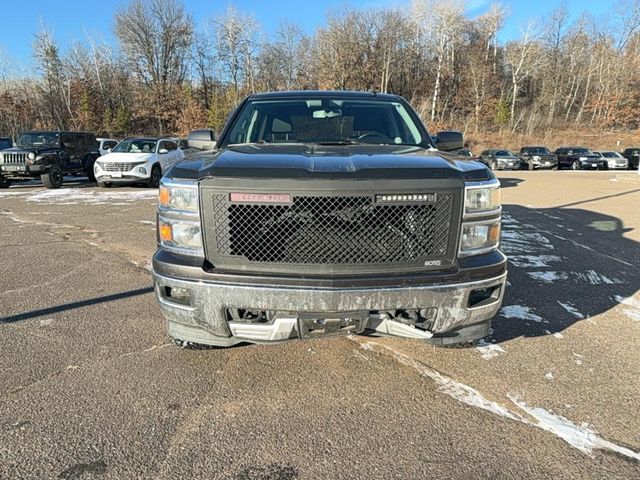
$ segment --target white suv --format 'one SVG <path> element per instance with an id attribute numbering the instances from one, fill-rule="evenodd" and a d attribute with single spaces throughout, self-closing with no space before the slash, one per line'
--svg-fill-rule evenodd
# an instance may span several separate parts
<path id="1" fill-rule="evenodd" d="M 140 183 L 145 183 L 147 186 L 157 188 L 164 173 L 176 163 L 184 159 L 184 154 L 174 141 L 168 139 L 148 138 L 129 138 L 117 144 L 109 154 L 101 157 L 95 162 L 94 171 L 97 182 L 100 187 L 109 187 L 113 184 Z"/>
<path id="2" fill-rule="evenodd" d="M 118 141 L 114 139 L 106 138 L 96 138 L 96 139 L 99 144 L 99 151 L 101 156 L 107 155 L 111 150 L 112 149 L 117 145 Z"/>

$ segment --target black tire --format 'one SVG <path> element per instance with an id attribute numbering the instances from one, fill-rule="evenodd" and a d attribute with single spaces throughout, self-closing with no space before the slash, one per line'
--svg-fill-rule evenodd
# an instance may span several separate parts
<path id="1" fill-rule="evenodd" d="M 575 160 L 574 160 L 571 165 L 571 169 L 574 170 L 580 170 L 580 166 L 579 161 Z"/>
<path id="2" fill-rule="evenodd" d="M 94 166 L 95 160 L 94 160 L 90 162 L 85 171 L 86 175 L 88 178 L 90 182 L 96 182 L 96 179 L 94 171 Z"/>
<path id="3" fill-rule="evenodd" d="M 0 189 L 7 189 L 11 186 L 12 182 L 11 180 L 4 177 L 0 176 Z"/>
<path id="4" fill-rule="evenodd" d="M 478 343 L 480 339 L 476 340 L 470 341 L 465 342 L 453 343 L 438 345 L 437 346 L 441 348 L 452 349 L 464 349 L 471 348 L 475 347 Z"/>
<path id="5" fill-rule="evenodd" d="M 109 188 L 113 185 L 112 184 L 111 182 L 102 182 L 98 181 L 97 183 L 100 188 Z"/>
<path id="6" fill-rule="evenodd" d="M 492 160 L 490 163 L 490 169 L 493 171 L 497 170 L 497 164 L 495 160 Z"/>
<path id="7" fill-rule="evenodd" d="M 147 186 L 151 188 L 158 188 L 160 184 L 160 181 L 162 177 L 162 172 L 160 166 L 157 164 L 152 167 L 152 168 L 150 176 L 148 181 L 147 182 Z"/>
<path id="8" fill-rule="evenodd" d="M 48 189 L 56 189 L 61 187 L 63 183 L 63 173 L 58 165 L 52 165 L 47 173 L 41 175 L 41 179 L 44 185 Z"/>

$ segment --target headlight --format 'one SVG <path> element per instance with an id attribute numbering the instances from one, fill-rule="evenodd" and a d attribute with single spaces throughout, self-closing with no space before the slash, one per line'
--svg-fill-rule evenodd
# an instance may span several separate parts
<path id="1" fill-rule="evenodd" d="M 495 249 L 498 246 L 500 237 L 500 219 L 494 219 L 489 221 L 466 224 L 463 224 L 460 246 L 460 255 L 464 256 L 482 253 Z"/>
<path id="2" fill-rule="evenodd" d="M 162 245 L 171 249 L 179 250 L 183 253 L 200 255 L 202 252 L 202 241 L 200 223 L 199 221 L 190 221 L 171 219 L 160 217 L 158 221 L 158 228 L 160 241 Z"/>
<path id="3" fill-rule="evenodd" d="M 500 190 L 500 183 L 496 181 L 490 184 L 467 184 L 465 191 L 465 207 L 464 212 L 465 216 L 476 216 L 499 211 L 501 207 Z"/>
<path id="4" fill-rule="evenodd" d="M 31 152 L 29 154 L 28 152 L 27 158 L 30 160 L 35 160 L 36 156 L 35 153 Z"/>
<path id="5" fill-rule="evenodd" d="M 198 188 L 196 183 L 182 183 L 164 182 L 160 184 L 159 195 L 159 204 L 160 210 L 171 210 L 196 213 L 199 211 L 198 196 Z"/>
<path id="6" fill-rule="evenodd" d="M 536 155 L 535 155 L 531 158 L 534 160 L 538 161 L 540 160 L 540 156 Z"/>
<path id="7" fill-rule="evenodd" d="M 163 181 L 160 186 L 159 195 L 158 238 L 162 247 L 170 251 L 187 255 L 204 256 L 201 226 L 199 214 L 198 187 L 196 183 L 189 182 Z"/>

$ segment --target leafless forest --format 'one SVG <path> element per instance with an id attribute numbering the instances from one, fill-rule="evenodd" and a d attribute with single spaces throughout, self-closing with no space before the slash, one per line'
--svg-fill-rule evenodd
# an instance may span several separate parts
<path id="1" fill-rule="evenodd" d="M 207 126 L 219 130 L 230 111 L 245 94 L 258 91 L 289 89 L 354 89 L 398 93 L 415 106 L 432 131 L 442 128 L 462 129 L 469 138 L 550 139 L 553 132 L 575 132 L 601 138 L 601 133 L 638 138 L 640 94 L 640 0 L 626 0 L 615 4 L 606 17 L 571 16 L 563 4 L 524 25 L 518 38 L 503 44 L 499 39 L 510 12 L 497 2 L 483 16 L 468 18 L 463 0 L 417 0 L 400 9 L 352 10 L 328 13 L 323 26 L 310 34 L 294 23 L 282 22 L 274 33 L 267 34 L 258 17 L 229 6 L 222 15 L 196 21 L 181 0 L 134 0 L 114 14 L 112 25 L 117 45 L 105 44 L 87 36 L 70 47 L 62 49 L 47 26 L 34 33 L 33 54 L 34 71 L 30 75 L 16 74 L 9 60 L 0 61 L 0 134 L 14 135 L 28 128 L 82 129 L 117 137 L 133 134 L 181 134 L 193 128 Z"/>

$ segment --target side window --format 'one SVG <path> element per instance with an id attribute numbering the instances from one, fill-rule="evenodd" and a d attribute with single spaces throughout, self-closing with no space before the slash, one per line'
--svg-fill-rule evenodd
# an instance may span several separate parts
<path id="1" fill-rule="evenodd" d="M 165 143 L 167 150 L 172 151 L 177 150 L 177 145 L 172 141 L 166 141 Z"/>
<path id="2" fill-rule="evenodd" d="M 74 140 L 73 136 L 70 134 L 62 134 L 61 137 L 61 145 L 65 147 L 66 148 L 74 148 L 76 143 Z"/>
<path id="3" fill-rule="evenodd" d="M 86 136 L 82 134 L 74 134 L 74 146 L 77 148 L 82 148 L 82 149 L 86 148 L 87 144 L 86 143 Z"/>
<path id="4" fill-rule="evenodd" d="M 163 141 L 160 141 L 158 145 L 158 152 L 159 152 L 164 149 L 169 150 L 169 148 L 167 146 L 167 142 Z"/>

